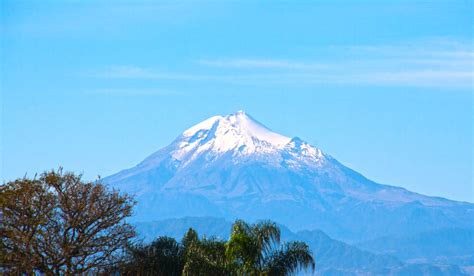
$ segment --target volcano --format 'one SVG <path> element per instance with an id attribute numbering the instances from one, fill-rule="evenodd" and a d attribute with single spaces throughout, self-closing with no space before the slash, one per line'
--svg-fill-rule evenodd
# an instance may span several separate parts
<path id="1" fill-rule="evenodd" d="M 182 133 L 172 143 L 149 156 L 136 166 L 119 172 L 103 179 L 105 183 L 124 192 L 134 195 L 138 203 L 133 220 L 139 222 L 190 216 L 205 216 L 220 217 L 231 220 L 237 218 L 253 221 L 260 219 L 270 219 L 287 226 L 292 230 L 319 229 L 338 239 L 350 242 L 361 242 L 390 235 L 417 233 L 447 228 L 474 229 L 474 204 L 418 194 L 399 187 L 375 183 L 357 172 L 345 166 L 328 154 L 297 137 L 290 138 L 272 131 L 243 111 L 225 116 L 215 116 L 193 126 Z"/>

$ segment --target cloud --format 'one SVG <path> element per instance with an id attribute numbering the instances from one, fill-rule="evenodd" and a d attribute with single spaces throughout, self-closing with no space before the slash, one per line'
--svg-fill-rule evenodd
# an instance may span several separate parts
<path id="1" fill-rule="evenodd" d="M 214 60 L 202 59 L 197 62 L 202 65 L 218 67 L 245 68 L 262 68 L 285 69 L 323 69 L 328 67 L 328 64 L 316 63 L 307 63 L 295 61 L 287 60 L 256 59 L 226 59 Z"/>
<path id="2" fill-rule="evenodd" d="M 461 88 L 472 87 L 474 77 L 474 73 L 471 71 L 436 71 L 423 70 L 419 71 L 386 72 L 375 72 L 360 74 L 349 75 L 338 80 L 343 84 L 363 84 L 372 85 L 395 86 L 429 87 L 442 87 Z"/>
<path id="3" fill-rule="evenodd" d="M 136 66 L 111 66 L 102 71 L 92 74 L 93 76 L 101 78 L 107 78 L 130 79 L 156 79 L 179 80 L 199 80 L 208 79 L 209 77 L 191 74 L 174 73 L 166 72 L 158 72 L 153 70 L 140 67 Z"/>
<path id="4" fill-rule="evenodd" d="M 180 95 L 184 95 L 184 93 L 177 91 L 166 90 L 154 89 L 132 88 L 102 88 L 98 89 L 91 89 L 83 91 L 86 94 L 96 94 L 114 96 L 163 96 Z"/>
<path id="5" fill-rule="evenodd" d="M 136 79 L 172 81 L 258 85 L 287 85 L 291 86 L 302 85 L 346 85 L 421 87 L 459 88 L 472 88 L 474 79 L 474 51 L 471 44 L 457 41 L 439 40 L 434 42 L 413 43 L 405 45 L 373 45 L 330 47 L 330 54 L 325 57 L 324 62 L 293 59 L 249 58 L 234 58 L 200 59 L 190 66 L 189 72 L 162 72 L 147 68 L 135 66 L 120 66 L 110 67 L 96 75 L 105 78 Z"/>

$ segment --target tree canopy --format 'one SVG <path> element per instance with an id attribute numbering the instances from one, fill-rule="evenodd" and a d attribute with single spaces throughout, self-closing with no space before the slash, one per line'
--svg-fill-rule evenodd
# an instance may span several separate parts
<path id="1" fill-rule="evenodd" d="M 37 178 L 30 179 L 26 177 L 12 181 L 0 186 L 0 201 L 1 221 L 0 225 L 1 243 L 0 262 L 4 272 L 15 274 L 41 272 L 51 275 L 63 274 L 68 275 L 85 273 L 99 270 L 117 261 L 119 256 L 131 238 L 135 236 L 134 228 L 124 220 L 130 216 L 135 203 L 129 195 L 120 195 L 118 191 L 110 190 L 98 181 L 90 182 L 83 182 L 81 175 L 65 172 L 61 169 L 43 173 Z"/>
<path id="2" fill-rule="evenodd" d="M 263 221 L 252 225 L 238 219 L 233 225 L 231 235 L 227 241 L 214 238 L 199 237 L 195 230 L 189 229 L 182 239 L 180 244 L 170 237 L 160 237 L 148 245 L 134 245 L 129 248 L 125 263 L 117 267 L 113 271 L 126 275 L 230 275 L 293 275 L 301 269 L 315 269 L 315 263 L 308 246 L 304 243 L 296 241 L 280 244 L 280 231 L 275 223 L 268 221 Z"/>

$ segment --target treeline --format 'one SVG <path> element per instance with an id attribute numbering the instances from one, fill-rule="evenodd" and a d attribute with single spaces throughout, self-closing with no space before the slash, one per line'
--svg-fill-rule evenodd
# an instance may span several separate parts
<path id="1" fill-rule="evenodd" d="M 265 221 L 251 225 L 238 219 L 233 225 L 230 237 L 227 242 L 214 238 L 199 238 L 195 230 L 189 229 L 180 243 L 169 237 L 160 237 L 149 244 L 132 246 L 127 249 L 124 262 L 108 272 L 119 272 L 124 275 L 253 275 L 288 275 L 294 273 L 303 268 L 310 268 L 314 270 L 315 264 L 307 245 L 301 242 L 291 242 L 280 245 L 280 230 L 273 222 Z"/>
<path id="2" fill-rule="evenodd" d="M 84 182 L 81 175 L 59 170 L 46 172 L 32 179 L 26 177 L 3 184 L 0 188 L 0 273 L 7 275 L 32 275 L 39 273 L 50 275 L 104 274 L 123 275 L 290 275 L 301 269 L 314 269 L 315 264 L 308 246 L 302 242 L 292 242 L 280 244 L 280 231 L 275 223 L 266 220 L 252 225 L 238 219 L 233 225 L 231 233 L 227 241 L 214 238 L 199 237 L 195 230 L 189 229 L 180 242 L 170 237 L 160 237 L 148 244 L 137 243 L 135 229 L 125 220 L 131 216 L 135 203 L 132 197 L 107 188 L 100 181 Z"/>

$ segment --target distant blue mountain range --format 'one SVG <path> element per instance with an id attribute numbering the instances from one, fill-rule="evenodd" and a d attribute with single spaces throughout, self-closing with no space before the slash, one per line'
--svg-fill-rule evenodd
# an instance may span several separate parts
<path id="1" fill-rule="evenodd" d="M 345 166 L 332 157 L 297 137 L 290 138 L 273 132 L 244 112 L 240 111 L 232 115 L 212 117 L 186 130 L 169 145 L 156 152 L 134 167 L 105 178 L 104 182 L 124 192 L 134 194 L 138 203 L 133 221 L 138 223 L 189 216 L 200 217 L 207 216 L 224 218 L 231 221 L 238 217 L 252 222 L 259 219 L 271 219 L 296 231 L 320 230 L 334 238 L 375 252 L 386 253 L 398 258 L 376 259 L 385 265 L 375 267 L 385 267 L 392 262 L 410 261 L 442 263 L 450 268 L 448 264 L 458 264 L 468 269 L 473 266 L 472 233 L 474 226 L 474 204 L 418 194 L 399 187 L 378 184 Z M 301 232 L 300 237 L 325 234 L 317 232 Z M 402 244 L 413 246 L 408 253 L 404 253 Z M 455 251 L 450 251 L 445 244 L 451 242 L 455 243 L 450 248 Z M 403 269 L 415 269 L 404 264 Z M 340 242 L 341 249 L 348 245 Z"/>

